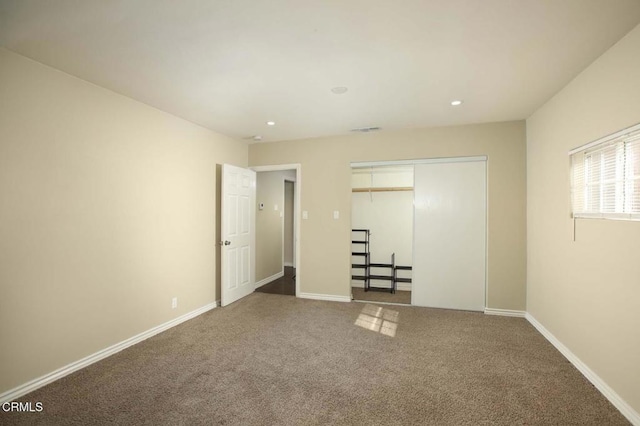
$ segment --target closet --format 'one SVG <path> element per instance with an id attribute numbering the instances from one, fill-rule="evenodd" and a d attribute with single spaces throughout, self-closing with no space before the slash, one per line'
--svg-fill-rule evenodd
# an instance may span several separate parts
<path id="1" fill-rule="evenodd" d="M 393 303 L 409 303 L 420 306 L 477 311 L 483 311 L 486 305 L 487 223 L 487 157 L 479 156 L 368 163 L 352 163 L 352 291 L 354 299 Z M 390 293 L 385 299 L 370 294 L 375 291 Z"/>

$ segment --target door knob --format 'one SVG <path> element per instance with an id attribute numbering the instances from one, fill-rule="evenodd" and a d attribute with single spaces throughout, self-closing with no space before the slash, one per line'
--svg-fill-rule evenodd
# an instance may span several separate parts
<path id="1" fill-rule="evenodd" d="M 225 240 L 224 243 L 225 246 L 227 246 L 231 244 L 231 242 L 227 240 Z"/>

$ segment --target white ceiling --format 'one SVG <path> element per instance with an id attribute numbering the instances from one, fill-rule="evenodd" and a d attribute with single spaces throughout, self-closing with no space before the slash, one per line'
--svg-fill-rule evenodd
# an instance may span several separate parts
<path id="1" fill-rule="evenodd" d="M 264 142 L 348 133 L 353 128 L 380 126 L 383 130 L 524 119 L 640 22 L 640 0 L 305 0 L 119 0 L 0 1 L 0 45 L 25 56 L 232 137 L 243 138 L 262 134 Z M 333 95 L 331 87 L 348 86 L 347 94 Z M 452 99 L 464 99 L 463 106 L 449 106 Z M 277 126 L 267 127 L 266 120 L 275 120 Z"/>

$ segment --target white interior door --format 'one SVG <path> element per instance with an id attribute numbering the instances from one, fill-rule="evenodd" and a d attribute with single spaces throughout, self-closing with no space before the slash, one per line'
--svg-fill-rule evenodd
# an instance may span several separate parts
<path id="1" fill-rule="evenodd" d="M 225 306 L 253 292 L 255 288 L 255 219 L 256 175 L 254 171 L 230 165 L 223 164 L 222 168 L 221 225 L 222 232 L 221 269 L 221 305 Z"/>
<path id="2" fill-rule="evenodd" d="M 462 161 L 415 164 L 414 203 L 414 251 L 412 305 L 478 311 L 483 311 L 485 307 L 486 247 L 486 161 Z"/>

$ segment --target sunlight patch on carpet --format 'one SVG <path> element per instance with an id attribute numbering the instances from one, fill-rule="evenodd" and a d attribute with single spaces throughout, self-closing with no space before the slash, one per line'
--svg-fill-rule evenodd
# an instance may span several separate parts
<path id="1" fill-rule="evenodd" d="M 356 325 L 371 331 L 377 332 L 386 336 L 393 337 L 396 335 L 399 319 L 399 312 L 379 306 L 368 304 L 366 304 L 359 315 L 355 322 Z"/>

